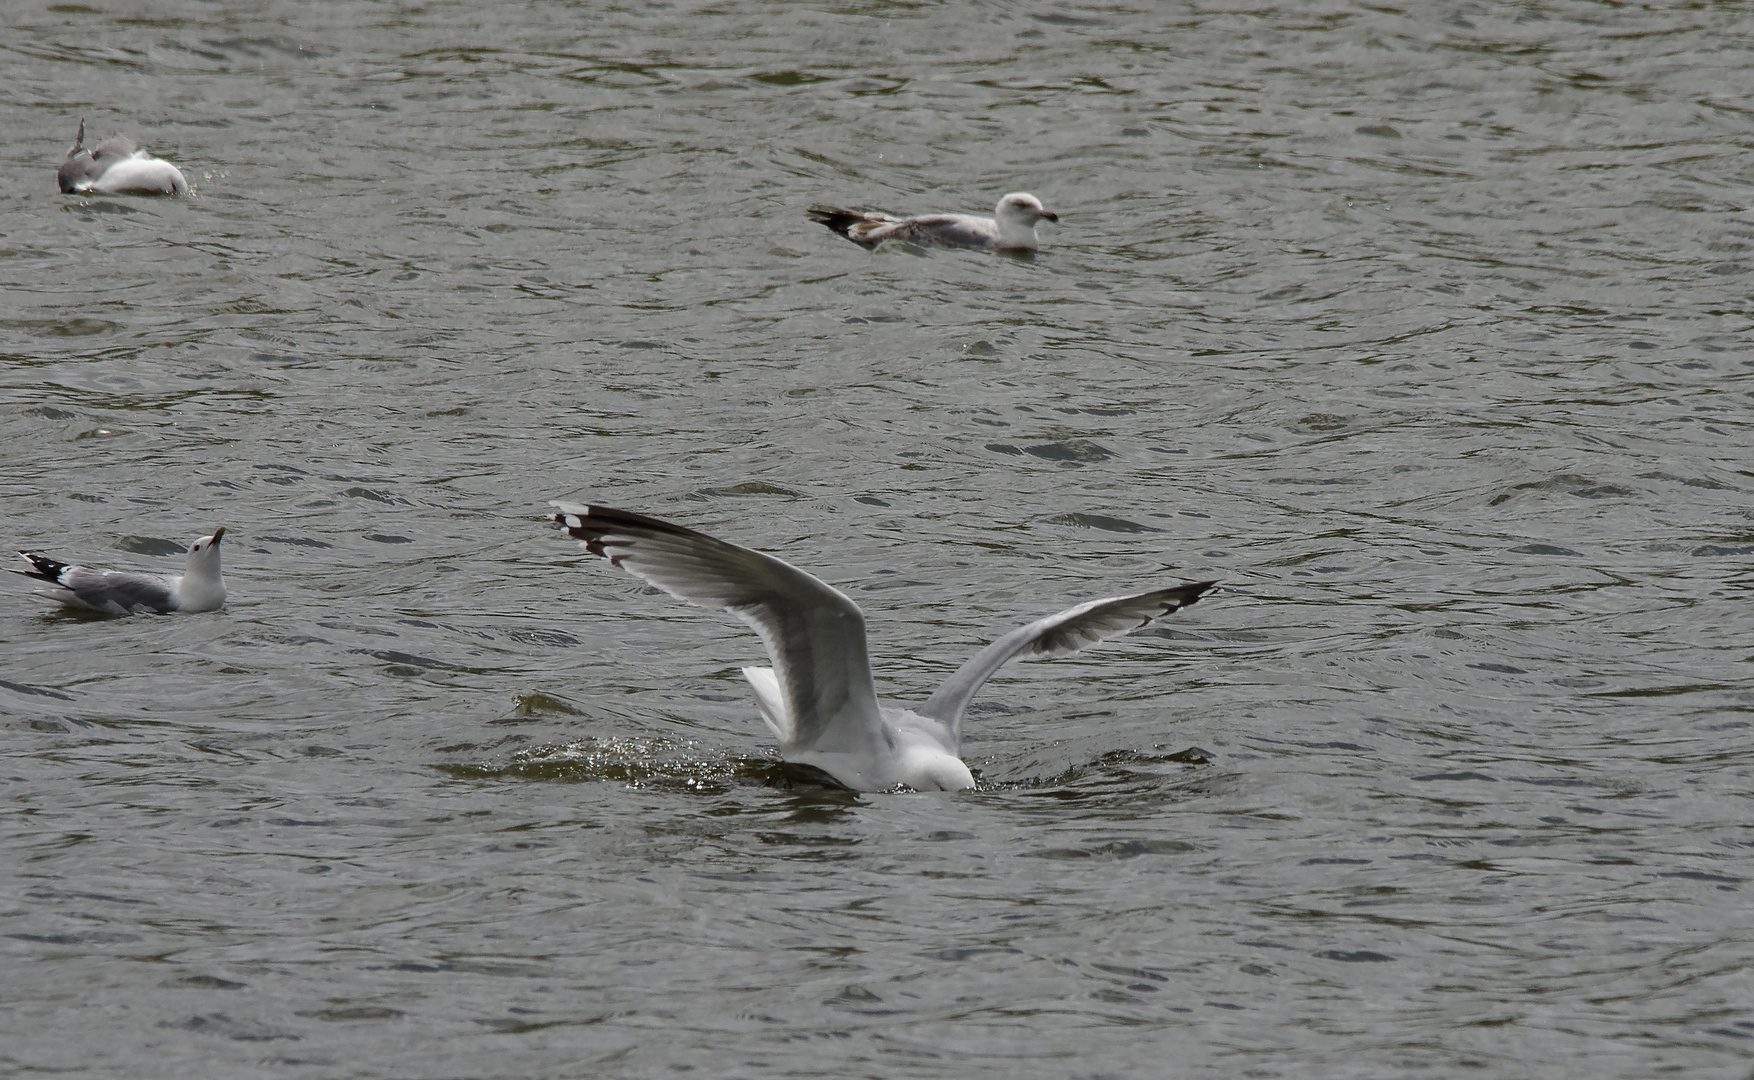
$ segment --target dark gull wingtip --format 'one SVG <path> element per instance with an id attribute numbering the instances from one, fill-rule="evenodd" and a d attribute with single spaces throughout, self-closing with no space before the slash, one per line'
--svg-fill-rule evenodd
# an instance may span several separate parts
<path id="1" fill-rule="evenodd" d="M 1219 584 L 1217 580 L 1182 584 L 1160 591 L 1160 611 L 1146 619 L 1142 626 L 1160 617 L 1176 613 L 1197 603 Z"/>
<path id="2" fill-rule="evenodd" d="M 70 568 L 70 565 L 39 553 L 20 550 L 18 553 L 30 563 L 32 569 L 28 571 L 20 570 L 11 571 L 21 575 L 46 581 L 59 585 L 63 584 L 60 577 Z"/>
<path id="3" fill-rule="evenodd" d="M 608 534 L 619 531 L 651 533 L 690 538 L 704 538 L 702 534 L 672 523 L 633 512 L 592 504 L 579 504 L 556 500 L 549 503 L 562 511 L 552 519 L 564 527 L 573 538 L 586 542 L 588 551 L 609 558 L 600 548 L 600 540 Z"/>
<path id="4" fill-rule="evenodd" d="M 1189 593 L 1188 599 L 1184 600 L 1184 605 L 1191 605 L 1197 602 L 1220 584 L 1218 579 L 1192 583 L 1184 587 Z"/>

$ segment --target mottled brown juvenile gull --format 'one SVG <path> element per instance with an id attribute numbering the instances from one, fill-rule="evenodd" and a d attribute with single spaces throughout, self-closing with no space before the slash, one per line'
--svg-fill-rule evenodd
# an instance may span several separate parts
<path id="1" fill-rule="evenodd" d="M 1058 221 L 1058 215 L 1046 209 L 1034 195 L 1011 192 L 998 201 L 993 219 L 956 213 L 900 218 L 877 212 L 860 212 L 819 205 L 808 208 L 810 219 L 869 249 L 888 239 L 898 239 L 926 245 L 1035 252 L 1039 246 L 1035 226 L 1038 220 Z"/>
<path id="2" fill-rule="evenodd" d="M 89 149 L 83 146 L 84 125 L 81 119 L 75 143 L 58 171 L 58 182 L 61 193 L 154 194 L 186 194 L 189 189 L 183 174 L 171 163 L 151 156 L 126 136 L 116 135 Z"/>
<path id="3" fill-rule="evenodd" d="M 19 552 L 32 565 L 30 570 L 7 569 L 11 572 L 50 583 L 58 588 L 41 593 L 65 605 L 115 615 L 139 613 L 205 612 L 222 607 L 227 594 L 220 566 L 220 544 L 226 529 L 220 526 L 213 534 L 196 539 L 188 549 L 185 575 L 165 576 L 125 571 L 108 571 L 67 564 L 34 552 Z"/>
<path id="4" fill-rule="evenodd" d="M 959 790 L 975 786 L 961 755 L 961 718 L 966 704 L 990 676 L 1016 655 L 1066 653 L 1142 626 L 1195 602 L 1217 582 L 1191 583 L 1083 603 L 1018 628 L 991 643 L 953 673 L 917 711 L 878 705 L 869 664 L 863 614 L 848 597 L 815 577 L 776 558 L 657 519 L 604 507 L 556 501 L 556 520 L 591 553 L 687 602 L 730 612 L 752 627 L 762 640 L 774 666 L 742 668 L 785 760 L 819 769 L 844 786 L 858 791 L 880 791 L 902 786 L 919 790 Z"/>

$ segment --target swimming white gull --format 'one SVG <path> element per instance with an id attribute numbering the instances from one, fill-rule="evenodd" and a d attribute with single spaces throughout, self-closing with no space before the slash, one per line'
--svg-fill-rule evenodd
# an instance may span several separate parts
<path id="1" fill-rule="evenodd" d="M 58 171 L 58 182 L 61 193 L 156 194 L 187 194 L 189 187 L 183 174 L 171 163 L 151 156 L 126 136 L 116 135 L 89 149 L 83 146 L 84 125 L 81 119 L 75 143 Z"/>
<path id="2" fill-rule="evenodd" d="M 874 248 L 884 240 L 895 239 L 930 245 L 1033 252 L 1039 249 L 1035 223 L 1042 219 L 1058 222 L 1058 215 L 1046 209 L 1034 195 L 1011 192 L 998 201 L 993 219 L 956 213 L 900 218 L 877 212 L 860 212 L 819 205 L 808 208 L 810 219 L 867 248 Z"/>
<path id="3" fill-rule="evenodd" d="M 599 506 L 556 501 L 554 520 L 589 551 L 682 600 L 732 613 L 752 627 L 764 643 L 774 666 L 742 668 L 786 761 L 816 767 L 847 788 L 877 792 L 903 786 L 917 790 L 957 790 L 974 787 L 974 778 L 961 758 L 961 719 L 965 706 L 985 681 L 1010 659 L 1022 655 L 1066 653 L 1139 627 L 1196 602 L 1217 582 L 1192 583 L 1086 602 L 1020 627 L 992 642 L 952 674 L 917 711 L 878 705 L 870 671 L 863 614 L 848 597 L 817 578 L 778 559 L 659 519 Z"/>
<path id="4" fill-rule="evenodd" d="M 125 571 L 109 571 L 67 564 L 34 552 L 19 552 L 32 565 L 32 570 L 7 569 L 11 572 L 55 585 L 58 589 L 41 593 L 68 606 L 115 615 L 139 613 L 204 612 L 222 607 L 227 594 L 220 566 L 220 544 L 226 529 L 220 526 L 212 534 L 193 541 L 188 550 L 185 575 L 165 576 Z"/>

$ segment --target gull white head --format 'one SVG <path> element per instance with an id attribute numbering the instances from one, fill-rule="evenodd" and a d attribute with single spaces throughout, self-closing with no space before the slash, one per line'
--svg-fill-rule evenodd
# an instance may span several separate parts
<path id="1" fill-rule="evenodd" d="M 199 538 L 190 545 L 186 558 L 186 574 L 177 585 L 176 592 L 180 609 L 195 610 L 209 606 L 216 607 L 225 599 L 226 591 L 221 569 L 220 544 L 226 530 L 222 525 L 213 534 Z"/>
<path id="2" fill-rule="evenodd" d="M 1034 250 L 1038 247 L 1034 224 L 1040 220 L 1058 221 L 1057 214 L 1046 209 L 1036 197 L 1030 194 L 1018 192 L 1002 196 L 995 209 L 995 221 L 999 234 L 1000 247 L 1014 247 Z"/>
<path id="3" fill-rule="evenodd" d="M 187 565 L 189 573 L 218 574 L 220 562 L 220 543 L 226 530 L 224 526 L 217 528 L 213 534 L 199 538 L 191 543 L 187 553 Z"/>

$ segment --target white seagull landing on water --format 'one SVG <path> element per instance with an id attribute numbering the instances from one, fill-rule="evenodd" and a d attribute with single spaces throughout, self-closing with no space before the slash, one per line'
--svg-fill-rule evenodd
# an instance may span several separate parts
<path id="1" fill-rule="evenodd" d="M 931 245 L 1035 252 L 1039 246 L 1034 224 L 1041 219 L 1058 222 L 1058 215 L 1046 209 L 1035 196 L 1025 193 L 1009 193 L 999 200 L 993 218 L 956 214 L 927 215 L 900 219 L 883 213 L 851 211 L 819 205 L 808 208 L 810 219 L 867 248 L 874 248 L 884 240 L 896 239 Z"/>
<path id="2" fill-rule="evenodd" d="M 220 526 L 212 535 L 196 539 L 187 550 L 187 573 L 181 576 L 164 576 L 123 571 L 108 571 L 66 564 L 34 552 L 19 552 L 32 566 L 31 571 L 8 569 L 13 573 L 51 583 L 59 589 L 42 593 L 65 605 L 115 615 L 139 613 L 206 612 L 223 606 L 226 590 L 220 567 L 220 544 L 226 528 Z"/>
<path id="3" fill-rule="evenodd" d="M 727 610 L 751 626 L 762 639 L 775 666 L 742 668 L 786 761 L 815 767 L 854 791 L 883 791 L 900 785 L 919 790 L 959 790 L 975 786 L 973 777 L 961 758 L 961 718 L 966 704 L 989 677 L 1015 655 L 1067 653 L 1143 625 L 1195 602 L 1217 583 L 1210 580 L 1084 603 L 1018 628 L 991 643 L 951 675 L 918 711 L 878 706 L 870 670 L 863 614 L 848 597 L 815 577 L 776 558 L 663 521 L 621 510 L 557 501 L 555 520 L 592 553 L 677 597 L 701 606 Z"/>
<path id="4" fill-rule="evenodd" d="M 171 163 L 151 156 L 126 136 L 116 135 L 89 149 L 83 146 L 84 125 L 81 119 L 75 143 L 58 171 L 58 182 L 61 193 L 88 193 L 187 194 L 189 187 L 183 174 Z"/>

